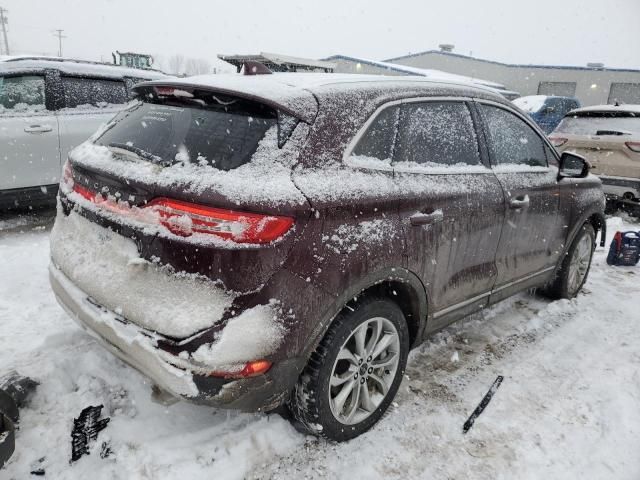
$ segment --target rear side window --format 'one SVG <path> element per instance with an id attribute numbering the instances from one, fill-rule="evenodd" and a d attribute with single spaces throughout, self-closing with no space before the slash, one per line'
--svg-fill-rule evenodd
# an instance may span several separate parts
<path id="1" fill-rule="evenodd" d="M 394 142 L 397 130 L 399 107 L 395 106 L 391 106 L 381 111 L 375 118 L 359 141 L 353 150 L 351 155 L 355 157 L 364 157 L 391 162 Z"/>
<path id="2" fill-rule="evenodd" d="M 430 167 L 481 165 L 478 143 L 471 115 L 467 106 L 461 102 L 425 102 L 405 104 L 401 109 L 398 135 L 394 155 L 394 164 L 410 165 L 415 164 Z"/>
<path id="3" fill-rule="evenodd" d="M 110 104 L 122 104 L 127 102 L 127 93 L 124 81 L 99 79 L 66 76 L 61 78 L 64 92 L 64 106 L 68 108 L 74 108 L 85 105 L 98 106 L 106 106 Z"/>
<path id="4" fill-rule="evenodd" d="M 520 118 L 512 113 L 500 108 L 488 105 L 479 104 L 488 129 L 493 160 L 498 166 L 507 165 L 521 165 L 535 167 L 546 167 L 547 163 L 543 141 L 533 128 Z"/>
<path id="5" fill-rule="evenodd" d="M 0 77 L 0 111 L 7 109 L 15 112 L 45 109 L 45 81 L 43 76 L 35 75 L 26 75 L 22 76 Z"/>
<path id="6" fill-rule="evenodd" d="M 249 162 L 268 130 L 277 126 L 277 112 L 261 104 L 242 100 L 210 95 L 218 100 L 208 105 L 185 102 L 158 103 L 138 102 L 119 114 L 113 125 L 95 143 L 135 155 L 141 159 L 164 165 L 171 165 L 179 163 L 191 163 L 201 165 L 209 165 L 222 170 L 231 170 Z M 276 149 L 277 138 L 274 131 L 273 143 Z"/>

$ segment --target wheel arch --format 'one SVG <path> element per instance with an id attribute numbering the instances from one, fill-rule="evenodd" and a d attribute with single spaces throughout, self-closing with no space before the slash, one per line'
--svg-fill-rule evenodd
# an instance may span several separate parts
<path id="1" fill-rule="evenodd" d="M 413 273 L 403 268 L 387 268 L 369 274 L 338 295 L 332 305 L 319 323 L 319 326 L 311 337 L 307 347 L 305 357 L 309 356 L 315 350 L 336 317 L 346 309 L 353 309 L 361 299 L 372 297 L 386 298 L 395 302 L 402 311 L 408 324 L 411 345 L 412 347 L 420 343 L 425 328 L 428 310 L 428 302 L 426 290 L 420 279 Z"/>

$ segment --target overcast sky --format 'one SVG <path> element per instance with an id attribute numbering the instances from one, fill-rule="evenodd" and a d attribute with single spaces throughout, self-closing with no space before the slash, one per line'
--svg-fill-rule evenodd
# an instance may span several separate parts
<path id="1" fill-rule="evenodd" d="M 53 34 L 54 29 L 64 29 L 63 54 L 67 56 L 97 60 L 109 60 L 113 50 L 144 52 L 168 57 L 173 54 L 212 59 L 219 53 L 255 53 L 263 51 L 317 58 L 339 54 L 375 59 L 383 59 L 436 48 L 439 43 L 455 43 L 455 52 L 503 62 L 584 65 L 588 62 L 604 62 L 607 66 L 640 68 L 640 0 L 441 0 L 437 1 L 369 0 L 325 0 L 312 2 L 303 0 L 170 0 L 0 0 L 0 5 L 9 10 L 8 30 L 11 53 L 57 54 L 57 40 Z"/>

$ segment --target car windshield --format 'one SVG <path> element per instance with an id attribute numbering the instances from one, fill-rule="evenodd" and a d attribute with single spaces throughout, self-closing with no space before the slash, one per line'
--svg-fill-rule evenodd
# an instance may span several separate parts
<path id="1" fill-rule="evenodd" d="M 249 162 L 268 130 L 277 125 L 277 114 L 275 110 L 258 103 L 235 99 L 218 99 L 209 103 L 186 100 L 154 103 L 137 101 L 115 118 L 113 124 L 96 140 L 96 144 L 134 154 L 139 159 L 165 165 L 180 163 L 192 163 L 211 166 L 223 170 L 231 170 Z"/>
<path id="2" fill-rule="evenodd" d="M 555 130 L 556 133 L 562 133 L 580 135 L 610 135 L 633 134 L 640 134 L 640 115 L 636 116 L 630 113 L 621 115 L 618 111 L 614 114 L 607 112 L 590 112 L 589 115 L 571 115 L 564 118 Z"/>

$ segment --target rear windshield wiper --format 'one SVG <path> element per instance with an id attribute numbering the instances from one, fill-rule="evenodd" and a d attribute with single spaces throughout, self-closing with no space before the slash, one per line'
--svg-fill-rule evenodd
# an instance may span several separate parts
<path id="1" fill-rule="evenodd" d="M 614 135 L 618 136 L 623 135 L 632 135 L 632 133 L 627 131 L 609 130 L 597 130 L 596 133 L 597 136 L 601 136 Z"/>
<path id="2" fill-rule="evenodd" d="M 152 154 L 146 151 L 136 147 L 123 143 L 113 142 L 108 144 L 109 148 L 117 149 L 132 153 L 140 159 L 144 159 L 155 163 L 159 163 L 162 161 L 161 157 Z"/>

